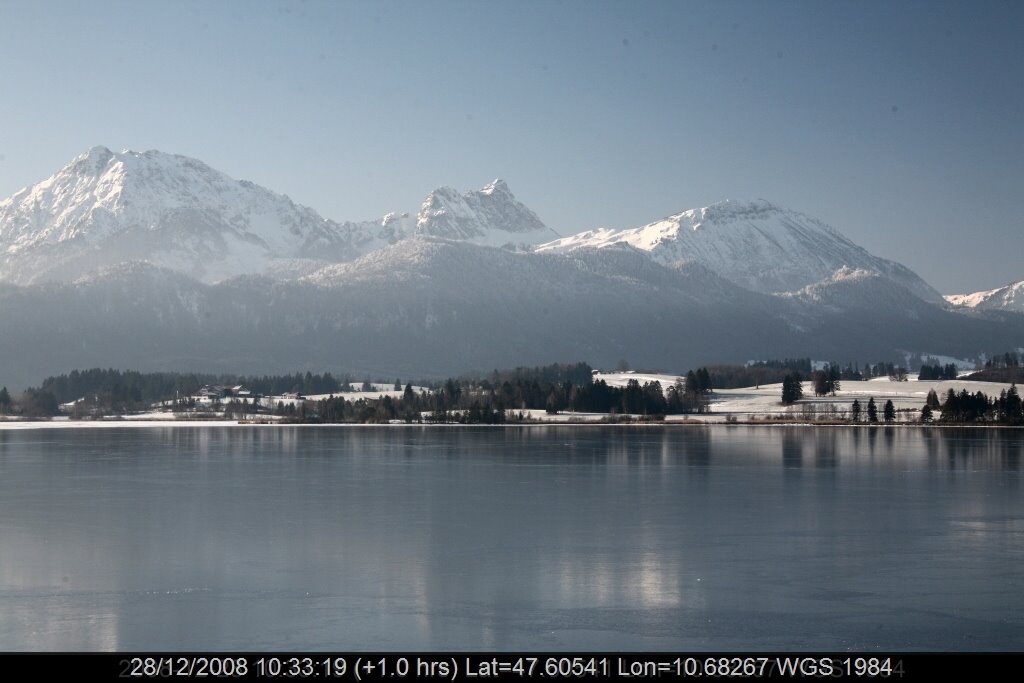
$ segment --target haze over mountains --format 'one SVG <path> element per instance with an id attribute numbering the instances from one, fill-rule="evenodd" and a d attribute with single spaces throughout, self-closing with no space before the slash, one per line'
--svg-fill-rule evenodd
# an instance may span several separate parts
<path id="1" fill-rule="evenodd" d="M 87 366 L 252 373 L 303 370 L 424 377 L 518 365 L 574 360 L 609 366 L 624 357 L 636 365 L 683 371 L 694 364 L 789 356 L 875 362 L 910 352 L 966 357 L 1021 346 L 1024 334 L 1019 295 L 946 301 L 908 267 L 871 254 L 822 222 L 763 200 L 731 201 L 685 211 L 631 230 L 594 230 L 561 238 L 498 180 L 470 193 L 443 187 L 430 193 L 417 212 L 390 213 L 374 221 L 336 222 L 252 182 L 234 180 L 195 159 L 153 151 L 115 153 L 97 146 L 52 176 L 0 202 L 0 382 L 22 386 L 52 373 Z"/>

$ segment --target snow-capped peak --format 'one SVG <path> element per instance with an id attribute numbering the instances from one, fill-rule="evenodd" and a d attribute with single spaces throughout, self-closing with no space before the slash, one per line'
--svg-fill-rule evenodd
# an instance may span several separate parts
<path id="1" fill-rule="evenodd" d="M 499 178 L 498 178 L 483 187 L 479 192 L 480 194 L 489 196 L 496 193 L 508 195 L 512 195 L 505 181 Z"/>
<path id="2" fill-rule="evenodd" d="M 350 224 L 356 231 L 368 234 L 372 237 L 362 247 L 362 253 L 413 237 L 436 237 L 488 246 L 520 246 L 531 247 L 558 237 L 557 233 L 545 226 L 536 214 L 516 199 L 505 181 L 497 179 L 478 190 L 462 193 L 451 187 L 442 187 L 434 190 L 423 201 L 417 215 L 389 213 L 377 221 Z"/>
<path id="3" fill-rule="evenodd" d="M 515 198 L 503 180 L 497 179 L 478 190 L 461 194 L 451 188 L 441 188 L 431 193 L 422 204 L 417 220 L 417 232 L 421 234 L 499 246 L 509 242 L 536 244 L 558 235 L 546 227 L 534 213 Z"/>
<path id="4" fill-rule="evenodd" d="M 655 259 L 665 263 L 699 262 L 720 275 L 746 288 L 761 292 L 791 292 L 829 277 L 844 267 L 876 272 L 896 280 L 922 298 L 933 302 L 942 300 L 938 293 L 904 266 L 872 255 L 821 221 L 763 199 L 742 201 L 728 200 L 701 208 L 686 210 L 638 228 L 620 230 L 602 229 L 589 231 L 541 245 L 537 250 L 563 252 L 582 247 L 603 248 L 622 242 L 647 252 Z"/>
<path id="5" fill-rule="evenodd" d="M 517 245 L 531 246 L 559 237 L 513 196 L 504 180 L 497 179 L 475 192 L 462 193 L 447 187 L 433 191 L 416 213 L 390 213 L 375 221 L 342 224 L 331 221 L 281 195 L 247 181 L 234 179 L 196 159 L 155 150 L 114 152 L 104 146 L 96 146 L 77 156 L 54 175 L 0 202 L 0 279 L 25 284 L 43 280 L 72 281 L 99 268 L 142 259 L 210 282 L 246 273 L 293 272 L 301 261 L 338 262 L 351 260 L 383 246 L 419 234 L 494 246 Z"/>
<path id="6" fill-rule="evenodd" d="M 40 280 L 72 280 L 99 267 L 141 258 L 209 281 L 245 272 L 258 272 L 272 259 L 312 254 L 344 257 L 349 239 L 337 225 L 282 196 L 248 182 L 235 180 L 195 159 L 151 150 L 114 152 L 100 145 L 78 156 L 51 177 L 20 191 L 0 204 L 0 279 L 24 283 Z"/>
<path id="7" fill-rule="evenodd" d="M 114 154 L 109 148 L 99 145 L 91 148 L 82 154 L 78 156 L 72 161 L 72 165 L 79 163 L 86 162 L 91 163 L 95 166 L 101 167 L 107 163 Z M 122 150 L 127 153 L 130 150 Z"/>
<path id="8" fill-rule="evenodd" d="M 955 307 L 973 308 L 981 310 L 998 310 L 1024 313 L 1024 279 L 995 289 L 967 294 L 946 295 L 945 300 Z"/>

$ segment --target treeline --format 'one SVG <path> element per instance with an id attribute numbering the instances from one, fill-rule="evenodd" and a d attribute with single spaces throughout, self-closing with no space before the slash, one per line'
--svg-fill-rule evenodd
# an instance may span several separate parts
<path id="1" fill-rule="evenodd" d="M 84 398 L 97 401 L 100 405 L 115 410 L 134 410 L 168 397 L 193 394 L 205 383 L 212 383 L 216 378 L 211 375 L 168 373 L 147 373 L 96 368 L 86 370 L 75 370 L 69 373 L 46 378 L 38 390 L 53 395 L 57 403 L 65 403 Z"/>
<path id="2" fill-rule="evenodd" d="M 863 381 L 878 377 L 887 377 L 895 381 L 907 381 L 907 369 L 902 365 L 885 361 L 875 363 L 865 363 L 862 367 L 857 363 L 847 363 L 846 367 L 841 367 L 836 363 L 830 363 L 828 367 L 834 366 L 838 371 L 839 380 L 858 381 Z"/>
<path id="3" fill-rule="evenodd" d="M 351 390 L 350 378 L 336 379 L 330 373 L 314 374 L 310 372 L 287 375 L 244 376 L 228 374 L 209 374 L 129 371 L 95 368 L 45 378 L 39 390 L 52 393 L 60 404 L 97 394 L 109 396 L 111 401 L 120 405 L 147 404 L 176 397 L 195 394 L 204 385 L 234 386 L 242 385 L 255 394 L 280 394 L 291 392 L 316 394 Z"/>
<path id="4" fill-rule="evenodd" d="M 35 389 L 27 389 L 18 400 L 14 400 L 6 387 L 0 387 L 0 416 L 45 417 L 55 415 L 60 411 L 56 400 L 52 394 Z"/>
<path id="5" fill-rule="evenodd" d="M 968 380 L 994 382 L 1011 383 L 1024 382 L 1024 367 L 1003 367 L 999 368 L 987 368 L 973 373 L 963 378 Z"/>
<path id="6" fill-rule="evenodd" d="M 961 424 L 968 423 L 989 423 L 1005 425 L 1024 425 L 1024 405 L 1015 384 L 1007 390 L 1002 390 L 997 398 L 991 398 L 980 391 L 971 394 L 965 388 L 959 392 L 949 389 L 940 407 L 939 421 L 943 423 Z M 926 404 L 922 409 L 922 422 L 932 421 L 938 399 L 932 390 L 926 400 Z"/>
<path id="7" fill-rule="evenodd" d="M 891 362 L 866 363 L 862 366 L 858 363 L 848 362 L 844 367 L 835 362 L 828 363 L 825 367 L 814 371 L 810 358 L 783 359 L 752 362 L 746 365 L 731 365 L 725 364 L 708 366 L 707 370 L 710 374 L 710 386 L 714 389 L 730 389 L 781 383 L 788 377 L 797 376 L 812 379 L 816 373 L 825 372 L 830 381 L 861 381 L 882 376 L 887 376 L 897 381 L 906 380 L 908 371 L 902 366 Z"/>
<path id="8" fill-rule="evenodd" d="M 993 354 L 990 358 L 987 359 L 984 366 L 986 369 L 1015 368 L 1021 367 L 1021 354 L 1016 351 L 1008 351 L 1006 352 Z"/>
<path id="9" fill-rule="evenodd" d="M 922 365 L 918 375 L 918 380 L 953 380 L 957 378 L 957 366 L 951 363 L 944 366 L 938 364 L 930 365 Z"/>
<path id="10" fill-rule="evenodd" d="M 290 391 L 302 394 L 337 394 L 323 401 L 285 402 L 269 406 L 269 412 L 300 421 L 345 422 L 385 422 L 393 420 L 419 421 L 421 415 L 438 422 L 501 423 L 524 410 L 544 410 L 551 414 L 565 411 L 656 416 L 707 411 L 707 395 L 711 390 L 711 375 L 706 367 L 689 372 L 684 380 L 664 388 L 658 381 L 642 383 L 633 378 L 623 387 L 612 387 L 603 381 L 593 382 L 593 369 L 586 362 L 495 370 L 485 377 L 452 378 L 434 385 L 432 392 L 417 392 L 407 383 L 401 396 L 370 399 L 345 397 L 344 392 L 353 390 L 347 376 L 340 381 L 329 373 L 251 376 L 124 371 L 98 368 L 48 377 L 39 388 L 26 391 L 19 403 L 12 402 L 7 394 L 0 409 L 6 413 L 35 417 L 57 415 L 60 404 L 85 399 L 76 404 L 73 416 L 100 416 L 148 409 L 155 403 L 168 401 L 176 412 L 196 410 L 197 406 L 190 398 L 204 385 L 243 386 L 254 396 L 280 395 Z M 228 394 L 220 403 L 227 417 L 244 417 L 268 411 L 267 403 L 258 406 L 251 398 L 241 400 Z M 394 386 L 401 390 L 402 384 L 396 379 Z"/>
<path id="11" fill-rule="evenodd" d="M 431 392 L 416 392 L 407 384 L 401 397 L 385 396 L 379 400 L 349 399 L 339 396 L 297 407 L 280 405 L 275 410 L 287 417 L 306 422 L 388 422 L 397 420 L 409 422 L 424 420 L 437 423 L 498 424 L 525 419 L 526 410 L 541 410 L 553 414 L 569 411 L 585 413 L 633 414 L 655 418 L 666 415 L 706 412 L 707 406 L 707 369 L 690 372 L 686 381 L 679 381 L 665 388 L 657 381 L 641 383 L 631 378 L 624 387 L 612 387 L 602 380 L 594 382 L 592 369 L 585 362 L 571 365 L 559 364 L 494 372 L 486 378 L 451 378 L 440 384 Z"/>
<path id="12" fill-rule="evenodd" d="M 1015 350 L 1002 353 L 994 354 L 986 360 L 983 369 L 970 375 L 965 379 L 981 381 L 1012 383 L 1019 382 L 1024 382 L 1024 364 L 1022 364 L 1021 354 Z"/>
<path id="13" fill-rule="evenodd" d="M 433 393 L 415 395 L 420 402 L 416 407 L 423 412 L 431 412 L 439 416 L 456 411 L 474 411 L 474 404 L 482 415 L 512 410 L 544 410 L 550 414 L 564 411 L 658 415 L 702 412 L 706 407 L 706 395 L 710 390 L 710 377 L 706 368 L 690 371 L 684 382 L 678 382 L 666 388 L 656 381 L 641 383 L 635 379 L 629 379 L 625 387 L 611 387 L 603 380 L 593 381 L 593 370 L 589 364 L 582 362 L 492 372 L 487 379 L 449 379 L 438 385 Z M 403 402 L 411 398 L 408 389 L 403 396 Z"/>
<path id="14" fill-rule="evenodd" d="M 663 392 L 659 382 L 641 383 L 630 379 L 625 387 L 611 387 L 602 380 L 581 385 L 568 383 L 550 384 L 520 378 L 520 383 L 503 382 L 499 387 L 484 388 L 479 385 L 466 385 L 452 379 L 437 391 L 415 393 L 408 384 L 402 397 L 394 398 L 388 396 L 372 401 L 364 399 L 349 400 L 340 395 L 305 406 L 277 408 L 279 413 L 307 422 L 334 422 L 373 423 L 400 420 L 408 422 L 426 421 L 439 423 L 496 424 L 523 420 L 526 410 L 544 410 L 551 415 L 565 411 L 619 414 L 635 414 L 653 417 L 706 411 L 706 400 L 702 395 L 686 391 L 683 383 L 676 383 Z M 546 390 L 547 398 L 540 399 Z"/>
<path id="15" fill-rule="evenodd" d="M 810 361 L 807 360 L 806 369 L 791 368 L 773 365 L 781 361 L 765 361 L 752 365 L 713 365 L 702 369 L 709 374 L 709 389 L 730 389 L 756 386 L 781 382 L 785 376 L 792 371 L 803 372 L 810 372 Z M 803 367 L 802 363 L 795 364 Z"/>
<path id="16" fill-rule="evenodd" d="M 799 358 L 793 359 L 787 358 L 782 360 L 770 360 L 751 362 L 746 366 L 750 368 L 767 368 L 798 373 L 809 374 L 812 369 L 811 358 Z"/>
<path id="17" fill-rule="evenodd" d="M 500 370 L 496 369 L 486 378 L 468 375 L 458 378 L 463 384 L 478 384 L 483 387 L 487 388 L 499 386 L 507 382 L 514 384 L 518 382 L 529 381 L 535 381 L 551 385 L 569 383 L 575 385 L 583 385 L 592 382 L 593 369 L 586 361 L 569 364 L 556 363 L 544 366 L 526 367 L 517 367 L 513 369 Z"/>
<path id="18" fill-rule="evenodd" d="M 279 395 L 290 392 L 305 394 L 324 394 L 355 391 L 349 375 L 337 379 L 330 373 L 316 374 L 312 372 L 278 375 L 246 376 L 242 375 L 159 372 L 144 372 L 94 368 L 46 378 L 40 387 L 27 390 L 19 402 L 20 414 L 28 416 L 42 416 L 58 414 L 58 405 L 84 399 L 85 408 L 92 414 L 118 414 L 146 409 L 154 403 L 194 395 L 204 386 L 243 386 L 254 395 Z M 369 381 L 362 384 L 363 390 L 369 390 Z"/>

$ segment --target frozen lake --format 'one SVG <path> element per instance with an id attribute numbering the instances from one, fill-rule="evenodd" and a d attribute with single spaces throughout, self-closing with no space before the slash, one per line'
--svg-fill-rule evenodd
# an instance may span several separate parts
<path id="1" fill-rule="evenodd" d="M 788 427 L 635 427 L 419 428 L 235 426 L 0 430 L 0 650 L 316 650 L 857 649 L 1024 650 L 1024 430 Z"/>

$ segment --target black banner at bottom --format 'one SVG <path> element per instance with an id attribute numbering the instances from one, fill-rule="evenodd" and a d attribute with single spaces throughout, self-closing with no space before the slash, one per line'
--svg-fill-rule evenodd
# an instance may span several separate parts
<path id="1" fill-rule="evenodd" d="M 974 676 L 1009 672 L 1024 659 L 1021 653 L 765 653 L 665 653 L 622 652 L 614 653 L 446 653 L 440 652 L 418 653 L 246 653 L 148 652 L 144 653 L 8 653 L 0 655 L 0 679 L 17 680 L 14 676 L 54 676 L 71 679 L 142 681 L 164 679 L 377 681 L 413 679 L 420 681 L 595 680 L 610 677 L 637 679 L 793 679 L 923 680 L 941 675 Z"/>

